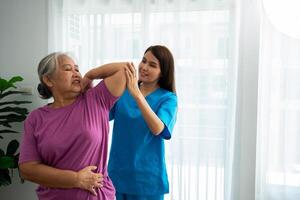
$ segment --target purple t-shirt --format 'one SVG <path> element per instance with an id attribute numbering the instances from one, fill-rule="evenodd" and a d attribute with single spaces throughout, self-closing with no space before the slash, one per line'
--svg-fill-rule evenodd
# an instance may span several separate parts
<path id="1" fill-rule="evenodd" d="M 104 174 L 104 187 L 97 189 L 97 196 L 92 195 L 90 192 L 80 189 L 57 189 L 45 187 L 40 185 L 36 191 L 40 200 L 64 200 L 68 199 L 77 200 L 114 200 L 115 191 L 111 181 L 107 173 L 107 154 L 109 127 L 109 110 L 118 98 L 111 95 L 103 80 L 97 86 L 89 90 L 85 93 L 79 96 L 73 104 L 60 108 L 52 108 L 46 105 L 31 112 L 27 118 L 24 125 L 24 132 L 20 150 L 20 154 L 19 163 L 23 163 L 31 161 L 40 161 L 44 164 L 50 166 L 60 169 L 78 171 L 88 166 L 93 165 L 97 166 L 97 172 Z"/>

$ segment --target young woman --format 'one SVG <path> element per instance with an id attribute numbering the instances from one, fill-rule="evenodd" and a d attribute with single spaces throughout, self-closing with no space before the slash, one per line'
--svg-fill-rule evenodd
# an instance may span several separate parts
<path id="1" fill-rule="evenodd" d="M 107 172 L 107 156 L 109 111 L 115 102 L 125 89 L 126 84 L 125 69 L 130 64 L 126 63 L 114 63 L 101 66 L 90 71 L 82 78 L 77 65 L 68 55 L 60 53 L 52 53 L 41 60 L 38 69 L 38 74 L 41 82 L 37 88 L 42 98 L 48 98 L 53 97 L 53 102 L 31 112 L 27 118 L 24 125 L 24 132 L 20 152 L 19 167 L 23 178 L 39 184 L 37 191 L 38 198 L 41 200 L 48 200 L 52 199 L 61 200 L 65 199 L 80 200 L 113 200 L 115 195 L 115 191 Z M 104 79 L 96 87 L 86 90 L 92 79 Z"/>
<path id="2" fill-rule="evenodd" d="M 166 47 L 157 45 L 158 46 L 150 46 L 145 52 L 142 60 L 139 66 L 139 72 L 138 79 L 134 67 L 130 66 L 126 71 L 127 89 L 114 106 L 110 112 L 110 120 L 114 119 L 112 142 L 110 153 L 108 169 L 111 178 L 116 189 L 116 196 L 117 200 L 163 200 L 164 194 L 169 192 L 169 187 L 165 161 L 164 139 L 170 139 L 173 128 L 176 120 L 177 106 L 177 97 L 175 93 L 174 66 L 174 62 L 172 54 Z"/>

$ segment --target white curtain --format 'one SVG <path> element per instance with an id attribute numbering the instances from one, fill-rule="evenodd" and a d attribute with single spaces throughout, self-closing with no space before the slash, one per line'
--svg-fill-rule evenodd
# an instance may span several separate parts
<path id="1" fill-rule="evenodd" d="M 235 149 L 235 111 L 237 70 L 236 65 L 237 39 L 237 6 L 235 1 L 222 0 L 74 0 L 49 0 L 49 52 L 60 50 L 71 52 L 77 57 L 80 68 L 83 73 L 92 67 L 108 62 L 122 60 L 133 61 L 137 66 L 147 46 L 157 44 L 163 44 L 170 48 L 174 55 L 176 67 L 176 83 L 179 102 L 179 109 L 177 123 L 171 140 L 166 142 L 166 155 L 170 186 L 170 194 L 166 195 L 167 200 L 227 200 L 232 199 L 233 156 Z"/>
<path id="2" fill-rule="evenodd" d="M 262 4 L 261 45 L 259 74 L 258 122 L 257 145 L 257 162 L 256 185 L 256 200 L 296 200 L 300 199 L 300 99 L 300 45 L 298 18 L 293 17 L 289 19 L 289 16 L 293 16 L 293 6 L 298 14 L 300 5 L 296 1 L 266 1 Z M 288 3 L 297 3 L 293 5 Z"/>

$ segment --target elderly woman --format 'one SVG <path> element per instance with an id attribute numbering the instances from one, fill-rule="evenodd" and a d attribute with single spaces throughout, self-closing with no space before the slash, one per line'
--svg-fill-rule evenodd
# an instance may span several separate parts
<path id="1" fill-rule="evenodd" d="M 19 164 L 21 175 L 24 179 L 40 184 L 36 191 L 39 199 L 44 200 L 67 200 L 65 199 L 80 200 L 113 200 L 115 193 L 114 187 L 107 173 L 107 153 L 109 126 L 109 110 L 114 104 L 118 97 L 122 95 L 126 85 L 125 69 L 131 64 L 125 63 L 115 63 L 107 64 L 91 70 L 82 78 L 77 65 L 72 58 L 65 54 L 59 53 L 52 53 L 41 60 L 38 67 L 38 73 L 41 82 L 37 88 L 42 98 L 48 98 L 53 97 L 54 102 L 32 111 L 25 121 L 23 138 L 21 145 Z M 93 88 L 87 89 L 93 79 L 105 79 Z"/>

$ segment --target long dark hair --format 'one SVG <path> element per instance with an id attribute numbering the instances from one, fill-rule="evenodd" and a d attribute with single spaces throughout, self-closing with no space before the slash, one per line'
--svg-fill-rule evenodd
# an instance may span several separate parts
<path id="1" fill-rule="evenodd" d="M 144 53 L 145 54 L 149 51 L 159 60 L 161 75 L 159 79 L 158 83 L 160 87 L 171 92 L 176 93 L 175 82 L 175 77 L 174 75 L 175 71 L 173 55 L 167 47 L 160 45 L 156 45 L 148 47 Z"/>

